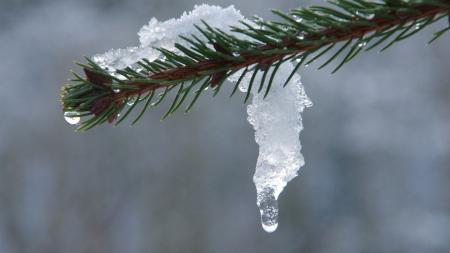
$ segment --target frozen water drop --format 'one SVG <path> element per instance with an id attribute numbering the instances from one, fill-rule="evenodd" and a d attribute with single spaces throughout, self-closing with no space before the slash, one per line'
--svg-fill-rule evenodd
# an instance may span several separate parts
<path id="1" fill-rule="evenodd" d="M 269 233 L 273 232 L 277 229 L 278 225 L 278 206 L 277 197 L 273 188 L 265 188 L 260 192 L 258 193 L 257 198 L 257 204 L 260 210 L 261 218 L 261 223 L 264 230 Z"/>
<path id="2" fill-rule="evenodd" d="M 71 112 L 67 111 L 69 112 L 64 112 L 64 118 L 67 123 L 71 125 L 75 125 L 79 123 L 80 121 L 79 113 L 75 112 Z"/>

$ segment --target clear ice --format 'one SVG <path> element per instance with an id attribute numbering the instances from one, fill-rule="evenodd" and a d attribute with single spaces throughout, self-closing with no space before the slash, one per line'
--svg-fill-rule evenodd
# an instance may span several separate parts
<path id="1" fill-rule="evenodd" d="M 298 74 L 294 75 L 289 84 L 285 88 L 281 87 L 295 66 L 288 62 L 281 65 L 275 78 L 269 95 L 263 100 L 264 92 L 258 93 L 255 86 L 252 90 L 253 99 L 251 104 L 247 107 L 248 119 L 255 129 L 255 139 L 259 146 L 259 154 L 253 179 L 257 192 L 257 204 L 260 210 L 262 226 L 265 231 L 272 232 L 276 230 L 278 225 L 278 196 L 289 181 L 296 177 L 299 169 L 304 164 L 299 137 L 299 133 L 303 129 L 301 113 L 305 107 L 313 105 L 305 93 Z M 219 28 L 226 32 L 230 32 L 230 26 L 240 26 L 239 21 L 245 18 L 232 6 L 225 8 L 203 4 L 195 7 L 191 12 L 185 13 L 178 19 L 172 19 L 162 22 L 152 17 L 149 23 L 141 28 L 138 34 L 140 46 L 111 50 L 103 54 L 95 55 L 93 58 L 99 65 L 113 73 L 115 69 L 119 69 L 127 67 L 138 68 L 136 62 L 143 58 L 152 61 L 162 57 L 154 47 L 162 47 L 175 52 L 174 44 L 179 43 L 187 47 L 188 43 L 178 37 L 181 35 L 189 36 L 191 34 L 202 37 L 201 33 L 195 28 L 194 24 L 201 25 L 201 20 L 208 22 L 211 26 Z M 240 86 L 240 91 L 246 91 L 251 75 L 247 74 Z M 239 72 L 227 79 L 232 82 L 236 82 L 240 74 Z M 261 70 L 253 83 L 259 85 L 262 75 Z M 252 40 L 244 35 L 233 34 L 237 37 Z"/>

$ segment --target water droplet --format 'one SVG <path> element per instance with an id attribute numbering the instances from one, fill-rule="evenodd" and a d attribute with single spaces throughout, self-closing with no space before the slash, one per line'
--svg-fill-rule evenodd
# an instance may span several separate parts
<path id="1" fill-rule="evenodd" d="M 307 64 L 303 66 L 306 68 L 309 67 L 309 64 Z"/>
<path id="2" fill-rule="evenodd" d="M 120 89 L 114 88 L 113 89 L 114 94 L 115 93 L 119 93 L 120 91 Z"/>
<path id="3" fill-rule="evenodd" d="M 239 85 L 239 90 L 242 92 L 247 92 L 248 90 L 248 84 L 244 82 L 241 82 Z"/>
<path id="4" fill-rule="evenodd" d="M 305 38 L 305 34 L 304 33 L 300 33 L 297 37 L 297 39 L 302 40 Z"/>
<path id="5" fill-rule="evenodd" d="M 368 14 L 358 11 L 356 13 L 357 16 L 370 20 L 374 18 L 375 16 L 375 14 Z"/>
<path id="6" fill-rule="evenodd" d="M 278 207 L 277 196 L 275 196 L 274 189 L 268 187 L 257 193 L 257 204 L 260 210 L 261 218 L 261 223 L 264 230 L 269 233 L 273 232 L 277 229 L 278 225 L 278 212 L 279 214 Z"/>
<path id="7" fill-rule="evenodd" d="M 129 106 L 132 106 L 136 101 L 136 97 L 130 97 L 127 102 L 128 107 Z"/>
<path id="8" fill-rule="evenodd" d="M 303 20 L 303 18 L 297 17 L 295 17 L 295 20 L 298 22 L 302 22 Z"/>
<path id="9" fill-rule="evenodd" d="M 421 24 L 417 23 L 415 26 L 416 31 L 417 30 L 421 28 Z"/>
<path id="10" fill-rule="evenodd" d="M 79 123 L 80 121 L 79 113 L 75 112 L 71 112 L 67 111 L 69 112 L 64 112 L 64 118 L 67 123 L 71 125 L 75 125 Z"/>
<path id="11" fill-rule="evenodd" d="M 360 42 L 358 45 L 358 47 L 361 47 L 359 48 L 366 46 L 367 44 L 367 43 L 365 40 L 364 42 Z"/>
<path id="12" fill-rule="evenodd" d="M 204 91 L 208 90 L 209 88 L 209 86 L 206 86 L 204 89 Z"/>

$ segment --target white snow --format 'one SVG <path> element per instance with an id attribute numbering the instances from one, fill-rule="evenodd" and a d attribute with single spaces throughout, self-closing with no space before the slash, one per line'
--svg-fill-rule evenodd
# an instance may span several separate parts
<path id="1" fill-rule="evenodd" d="M 202 34 L 193 25 L 203 26 L 201 20 L 207 21 L 209 25 L 216 27 L 228 32 L 230 30 L 229 26 L 234 25 L 239 25 L 238 21 L 245 19 L 233 5 L 225 8 L 203 4 L 201 5 L 196 5 L 192 11 L 183 13 L 180 18 L 173 18 L 166 21 L 159 21 L 155 18 L 151 19 L 148 24 L 143 26 L 138 33 L 139 37 L 140 45 L 136 47 L 130 47 L 123 49 L 113 49 L 103 54 L 94 55 L 93 59 L 102 67 L 111 70 L 120 69 L 131 66 L 144 57 L 150 61 L 157 59 L 162 54 L 153 48 L 160 47 L 173 51 L 178 51 L 174 47 L 175 42 L 188 47 L 188 43 L 181 39 L 179 35 L 187 36 L 192 34 L 201 38 Z"/>
<path id="2" fill-rule="evenodd" d="M 303 129 L 301 113 L 306 106 L 313 105 L 305 93 L 298 74 L 294 75 L 287 87 L 281 87 L 293 69 L 293 64 L 284 62 L 280 67 L 272 85 L 271 93 L 263 100 L 264 90 L 260 93 L 257 92 L 262 75 L 262 71 L 257 75 L 252 89 L 253 101 L 247 108 L 248 120 L 253 126 L 255 130 L 255 139 L 259 146 L 259 154 L 253 179 L 257 190 L 257 204 L 260 209 L 262 225 L 266 232 L 274 232 L 278 225 L 278 207 L 277 200 L 279 195 L 288 182 L 297 176 L 298 169 L 304 164 L 299 137 L 299 133 Z M 231 25 L 239 26 L 238 20 L 245 20 L 241 13 L 232 6 L 225 8 L 203 4 L 195 7 L 193 11 L 184 14 L 179 18 L 161 22 L 154 18 L 139 31 L 140 46 L 123 49 L 111 50 L 103 54 L 96 55 L 92 58 L 102 67 L 111 71 L 129 66 L 138 68 L 135 63 L 142 58 L 147 58 L 150 62 L 161 56 L 153 47 L 163 47 L 172 51 L 177 51 L 173 46 L 175 42 L 187 46 L 187 43 L 177 36 L 194 34 L 200 38 L 203 37 L 193 24 L 201 25 L 201 20 L 207 21 L 211 26 L 219 28 L 227 32 Z M 251 73 L 247 73 L 240 86 L 240 90 L 245 92 L 250 79 Z M 240 74 L 239 72 L 228 79 L 232 82 L 236 82 Z M 236 36 L 244 39 L 244 35 L 236 35 Z"/>

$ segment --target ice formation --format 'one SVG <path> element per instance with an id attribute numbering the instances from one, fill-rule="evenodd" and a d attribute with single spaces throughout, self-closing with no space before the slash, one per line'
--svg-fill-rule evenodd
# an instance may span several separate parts
<path id="1" fill-rule="evenodd" d="M 300 81 L 300 76 L 296 73 L 287 86 L 283 88 L 283 84 L 294 68 L 292 64 L 287 62 L 281 65 L 273 81 L 273 86 L 269 95 L 264 99 L 264 92 L 258 93 L 258 87 L 253 87 L 252 91 L 253 97 L 252 103 L 247 107 L 248 120 L 253 126 L 255 130 L 255 137 L 256 141 L 259 146 L 259 154 L 253 179 L 257 192 L 257 204 L 260 210 L 262 225 L 265 231 L 270 232 L 275 231 L 278 225 L 278 207 L 277 200 L 279 195 L 288 182 L 297 176 L 298 169 L 304 165 L 304 159 L 301 153 L 301 145 L 299 137 L 299 133 L 303 128 L 301 114 L 305 108 L 312 105 L 310 99 L 308 98 Z M 246 93 L 251 76 L 247 73 L 240 85 L 240 90 Z M 258 84 L 262 75 L 262 70 L 255 78 L 254 84 Z M 239 72 L 230 78 L 232 82 L 236 81 L 239 76 Z"/>
<path id="2" fill-rule="evenodd" d="M 278 207 L 277 200 L 279 195 L 288 182 L 296 176 L 300 167 L 304 165 L 304 160 L 302 155 L 299 134 L 303 127 L 301 113 L 306 106 L 310 106 L 311 102 L 305 93 L 298 74 L 294 75 L 289 84 L 284 89 L 282 85 L 293 69 L 293 64 L 284 62 L 280 67 L 274 80 L 270 94 L 263 100 L 263 92 L 258 93 L 256 87 L 252 88 L 253 100 L 247 109 L 248 119 L 255 129 L 255 139 L 259 146 L 259 154 L 253 179 L 257 190 L 257 204 L 260 210 L 262 226 L 266 232 L 274 232 L 278 225 Z M 162 56 L 153 47 L 162 47 L 175 52 L 174 43 L 179 43 L 187 46 L 186 42 L 182 40 L 177 36 L 193 34 L 202 37 L 199 31 L 195 29 L 194 24 L 201 24 L 201 20 L 207 21 L 211 26 L 219 28 L 225 31 L 229 31 L 229 25 L 239 26 L 239 20 L 245 19 L 233 6 L 222 8 L 217 6 L 201 5 L 195 7 L 193 11 L 183 14 L 180 18 L 159 22 L 154 18 L 139 31 L 140 46 L 123 49 L 112 50 L 104 54 L 94 56 L 93 58 L 99 65 L 112 71 L 129 66 L 138 68 L 135 63 L 142 58 L 146 58 L 151 61 Z M 240 90 L 246 92 L 251 75 L 247 74 L 241 83 Z M 228 79 L 232 82 L 236 82 L 240 73 L 236 73 Z M 256 77 L 254 84 L 258 84 L 262 74 L 262 70 Z M 239 37 L 245 37 L 242 35 L 235 35 Z"/>

